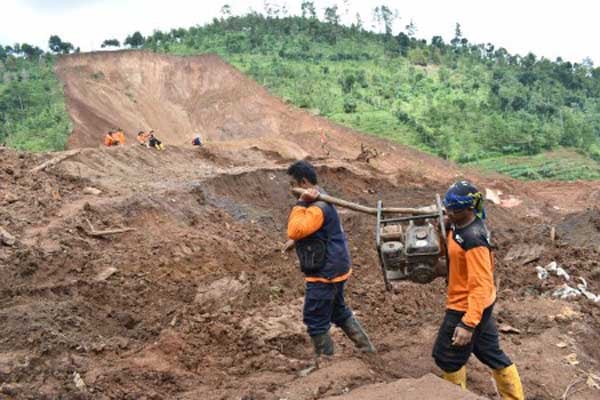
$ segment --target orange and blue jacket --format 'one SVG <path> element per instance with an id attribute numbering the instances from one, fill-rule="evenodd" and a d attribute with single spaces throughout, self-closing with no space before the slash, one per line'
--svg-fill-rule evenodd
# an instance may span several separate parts
<path id="1" fill-rule="evenodd" d="M 298 243 L 303 240 L 314 239 L 321 239 L 326 243 L 325 260 L 324 266 L 317 272 L 310 275 L 305 275 L 305 282 L 337 283 L 347 280 L 351 274 L 351 264 L 347 241 L 339 217 L 334 206 L 322 201 L 307 203 L 298 201 L 290 213 L 288 219 L 288 237 Z"/>
<path id="2" fill-rule="evenodd" d="M 464 312 L 461 321 L 463 326 L 473 329 L 480 323 L 484 310 L 493 304 L 496 298 L 496 290 L 494 282 L 494 260 L 489 237 L 489 232 L 481 218 L 476 218 L 472 223 L 463 228 L 450 227 L 448 234 L 448 242 L 449 268 L 447 309 Z"/>

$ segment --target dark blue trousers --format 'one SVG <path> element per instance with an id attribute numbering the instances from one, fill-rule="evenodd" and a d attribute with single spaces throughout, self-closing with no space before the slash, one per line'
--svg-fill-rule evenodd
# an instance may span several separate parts
<path id="1" fill-rule="evenodd" d="M 329 331 L 332 322 L 339 327 L 349 318 L 353 315 L 351 309 L 345 304 L 344 295 L 344 288 L 346 281 L 337 283 L 318 283 L 306 282 L 305 298 L 303 314 L 303 319 L 309 335 L 314 336 L 323 334 Z"/>
<path id="2" fill-rule="evenodd" d="M 512 361 L 509 358 L 501 349 L 499 343 L 499 336 L 494 317 L 492 316 L 493 305 L 484 310 L 480 324 L 475 328 L 471 342 L 464 346 L 458 347 L 452 345 L 452 337 L 455 329 L 465 312 L 451 310 L 447 310 L 442 325 L 439 330 L 432 354 L 437 365 L 444 371 L 449 373 L 457 371 L 466 364 L 472 352 L 484 364 L 493 369 L 503 368 L 511 365 Z"/>

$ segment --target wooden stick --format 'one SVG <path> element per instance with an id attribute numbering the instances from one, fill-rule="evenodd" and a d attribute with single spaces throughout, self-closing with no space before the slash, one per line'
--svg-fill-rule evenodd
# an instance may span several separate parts
<path id="1" fill-rule="evenodd" d="M 76 155 L 80 153 L 82 149 L 70 150 L 72 151 L 63 152 L 59 155 L 30 170 L 30 173 L 36 173 L 61 162 L 66 159 Z"/>
<path id="2" fill-rule="evenodd" d="M 363 206 L 359 204 L 351 202 L 321 193 L 317 199 L 346 208 L 356 211 L 372 215 L 377 215 L 377 209 L 372 207 Z M 401 214 L 422 215 L 431 214 L 437 211 L 437 209 L 409 208 L 395 207 L 391 207 L 387 208 L 383 208 L 382 213 L 396 213 Z M 293 188 L 292 190 L 294 194 L 301 195 L 304 193 L 304 189 L 300 188 Z"/>
<path id="3" fill-rule="evenodd" d="M 90 229 L 89 231 L 85 230 L 83 231 L 85 231 L 87 235 L 95 237 L 116 234 L 123 233 L 137 230 L 134 228 L 120 228 L 100 231 L 96 231 L 93 226 L 89 220 L 90 219 L 86 219 L 86 223 L 87 222 Z"/>
<path id="4" fill-rule="evenodd" d="M 99 231 L 85 232 L 90 236 L 102 236 L 116 234 L 123 233 L 137 230 L 134 228 L 118 228 L 120 229 L 115 229 Z"/>

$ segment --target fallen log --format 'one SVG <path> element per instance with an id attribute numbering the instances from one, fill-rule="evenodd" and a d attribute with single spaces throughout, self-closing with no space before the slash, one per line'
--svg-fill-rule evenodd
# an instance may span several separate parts
<path id="1" fill-rule="evenodd" d="M 321 193 L 320 193 L 317 199 L 336 205 L 356 211 L 377 216 L 377 208 L 364 206 L 356 203 L 351 202 Z M 398 214 L 425 215 L 437 212 L 437 208 L 434 205 L 426 207 L 420 208 L 392 207 L 386 207 L 382 208 L 382 213 Z M 304 193 L 304 189 L 300 188 L 293 188 L 292 190 L 294 194 L 301 195 Z"/>
<path id="2" fill-rule="evenodd" d="M 76 155 L 80 153 L 82 149 L 69 150 L 71 151 L 64 152 L 57 156 L 49 160 L 30 170 L 30 173 L 36 173 L 59 163 L 66 159 Z"/>

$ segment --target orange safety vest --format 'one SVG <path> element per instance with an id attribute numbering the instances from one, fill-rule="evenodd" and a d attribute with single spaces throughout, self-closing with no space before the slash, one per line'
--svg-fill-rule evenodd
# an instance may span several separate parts
<path id="1" fill-rule="evenodd" d="M 104 139 L 104 145 L 107 146 L 112 146 L 119 143 L 118 142 L 118 141 L 109 134 L 107 134 Z"/>
<path id="2" fill-rule="evenodd" d="M 119 131 L 115 133 L 116 137 L 116 139 L 120 144 L 124 145 L 125 143 L 125 136 L 123 131 Z"/>

